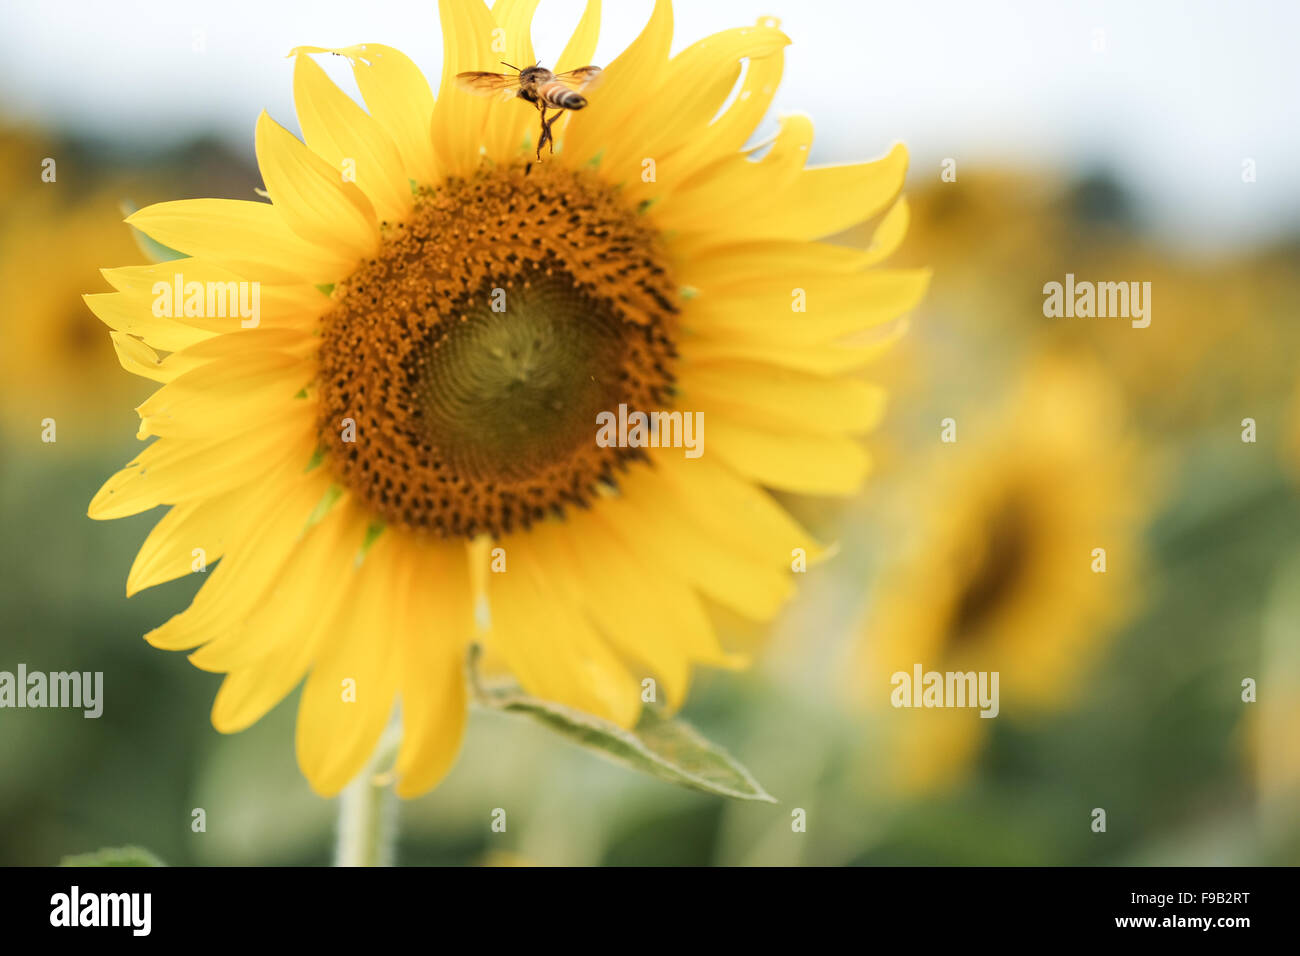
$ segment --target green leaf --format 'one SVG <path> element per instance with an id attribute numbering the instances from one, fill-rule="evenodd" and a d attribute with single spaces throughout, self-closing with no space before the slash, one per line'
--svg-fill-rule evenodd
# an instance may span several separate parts
<path id="1" fill-rule="evenodd" d="M 151 852 L 138 846 L 129 845 L 121 847 L 104 848 L 92 853 L 65 856 L 60 862 L 60 866 L 73 867 L 100 867 L 119 866 L 123 867 L 134 866 L 159 867 L 166 865 Z"/>
<path id="2" fill-rule="evenodd" d="M 489 687 L 479 679 L 476 666 L 478 646 L 470 650 L 469 678 L 478 703 L 488 708 L 527 716 L 583 747 L 611 761 L 676 785 L 734 799 L 776 803 L 745 767 L 682 720 L 665 716 L 657 707 L 645 706 L 637 726 L 629 731 L 601 718 L 552 702 L 528 696 L 512 682 L 494 682 Z"/>

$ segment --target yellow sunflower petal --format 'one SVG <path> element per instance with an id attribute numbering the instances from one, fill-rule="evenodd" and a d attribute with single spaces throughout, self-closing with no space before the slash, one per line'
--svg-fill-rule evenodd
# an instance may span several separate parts
<path id="1" fill-rule="evenodd" d="M 668 451 L 656 456 L 655 467 L 681 510 L 689 515 L 690 519 L 719 539 L 729 539 L 747 553 L 775 568 L 790 568 L 794 549 L 799 548 L 813 561 L 823 557 L 823 550 L 816 540 L 766 492 L 707 455 L 693 461 Z"/>
<path id="2" fill-rule="evenodd" d="M 342 507 L 333 510 L 312 528 L 275 584 L 274 601 L 259 601 L 250 607 L 245 628 L 224 634 L 189 656 L 192 663 L 205 670 L 228 671 L 214 702 L 211 721 L 218 732 L 235 734 L 259 720 L 303 679 L 327 635 L 334 629 L 346 601 L 351 599 L 356 575 L 355 546 L 365 531 L 365 517 L 353 509 Z M 313 615 L 303 615 L 303 607 L 314 607 Z M 322 594 L 320 581 L 332 582 Z"/>
<path id="3" fill-rule="evenodd" d="M 197 668 L 215 672 L 229 672 L 251 667 L 258 661 L 278 653 L 285 645 L 313 644 L 319 636 L 312 622 L 304 626 L 303 607 L 316 604 L 312 589 L 319 589 L 322 581 L 339 582 L 330 588 L 331 597 L 347 590 L 357 563 L 356 557 L 367 523 L 359 510 L 344 502 L 314 521 L 294 540 L 294 547 L 265 592 L 264 598 L 241 608 L 242 614 L 232 614 L 222 630 L 188 657 Z M 312 621 L 333 621 L 338 614 L 325 612 L 324 604 L 312 615 Z"/>
<path id="4" fill-rule="evenodd" d="M 343 48 L 328 48 L 305 46 L 294 48 L 292 54 L 333 53 L 349 58 L 357 83 L 370 115 L 386 130 L 399 151 L 408 178 L 421 185 L 431 185 L 439 179 L 430 130 L 435 102 L 426 78 L 417 66 L 401 52 L 380 44 L 367 43 Z"/>
<path id="5" fill-rule="evenodd" d="M 874 270 L 854 275 L 793 277 L 781 274 L 751 281 L 745 287 L 712 297 L 706 288 L 698 299 L 690 301 L 684 313 L 684 324 L 693 331 L 707 338 L 728 337 L 743 341 L 756 340 L 800 346 L 828 343 L 849 334 L 891 321 L 914 308 L 924 295 L 931 275 L 928 269 L 909 270 Z"/>
<path id="6" fill-rule="evenodd" d="M 174 351 L 209 338 L 212 333 L 163 317 L 155 317 L 148 301 L 122 293 L 83 294 L 83 300 L 89 309 L 109 328 L 141 339 L 154 348 L 166 351 Z"/>
<path id="7" fill-rule="evenodd" d="M 310 330 L 291 327 L 275 328 L 258 327 L 213 335 L 168 356 L 164 361 L 169 367 L 175 364 L 185 370 L 207 363 L 241 357 L 247 358 L 254 354 L 268 354 L 275 353 L 299 362 L 319 346 L 319 336 Z"/>
<path id="8" fill-rule="evenodd" d="M 663 686 L 668 706 L 679 707 L 689 686 L 692 660 L 689 650 L 663 614 L 664 597 L 646 585 L 652 580 L 635 568 L 628 553 L 618 548 L 613 540 L 593 523 L 583 522 L 582 534 L 567 524 L 551 523 L 530 533 L 541 558 L 572 603 L 581 606 L 603 636 L 627 658 L 646 669 L 638 679 L 654 674 Z"/>
<path id="9" fill-rule="evenodd" d="M 379 235 L 373 206 L 357 186 L 343 180 L 343 175 L 277 123 L 265 111 L 259 116 L 255 136 L 256 153 L 268 194 L 291 230 L 308 241 L 340 250 L 353 263 L 372 254 L 377 247 Z"/>
<path id="10" fill-rule="evenodd" d="M 502 138 L 486 126 L 490 108 L 497 106 L 521 107 L 518 103 L 503 103 L 490 97 L 474 95 L 459 88 L 456 78 L 458 73 L 469 71 L 501 71 L 500 54 L 493 50 L 493 31 L 497 29 L 496 21 L 481 0 L 445 0 L 438 4 L 444 48 L 442 79 L 432 118 L 432 138 L 439 166 L 445 176 L 468 176 L 477 168 L 483 155 L 498 161 L 506 157 L 498 151 L 484 153 L 489 141 L 496 148 Z"/>
<path id="11" fill-rule="evenodd" d="M 894 202 L 902 188 L 907 168 L 907 151 L 897 144 L 885 158 L 868 163 L 793 169 L 791 162 L 778 167 L 731 158 L 708 167 L 676 191 L 672 202 L 655 207 L 654 214 L 663 227 L 683 234 L 684 241 L 698 241 L 700 234 L 717 235 L 716 217 L 725 212 L 728 221 L 744 224 L 738 233 L 748 239 L 771 238 L 813 240 L 839 233 L 884 211 Z M 804 161 L 811 141 L 811 126 L 798 129 Z M 777 144 L 787 135 L 784 125 Z"/>
<path id="12" fill-rule="evenodd" d="M 265 428 L 265 419 L 293 413 L 294 396 L 311 380 L 313 369 L 309 362 L 274 351 L 262 350 L 206 363 L 181 374 L 158 390 L 137 408 L 141 418 L 140 439 L 155 435 L 167 438 L 211 439 L 217 436 L 231 436 Z"/>
<path id="13" fill-rule="evenodd" d="M 746 233 L 757 236 L 778 236 L 810 240 L 832 235 L 879 214 L 895 200 L 901 190 L 907 169 L 908 157 L 906 149 L 901 144 L 895 146 L 886 157 L 875 162 L 817 167 L 804 170 L 792 185 L 769 203 L 754 203 L 753 218 L 745 221 Z"/>
<path id="14" fill-rule="evenodd" d="M 783 237 L 782 233 L 751 229 L 750 215 L 738 216 L 737 208 L 749 209 L 774 202 L 798 180 L 806 163 L 813 138 L 813 127 L 809 117 L 795 114 L 781 117 L 779 130 L 766 154 L 757 162 L 744 153 L 725 157 L 702 172 L 678 185 L 672 202 L 655 205 L 653 212 L 655 220 L 663 229 L 687 234 L 704 232 L 716 237 L 719 233 L 718 222 L 733 221 L 744 224 L 736 229 L 735 237 L 758 238 Z"/>
<path id="15" fill-rule="evenodd" d="M 863 266 L 876 265 L 890 257 L 901 245 L 910 224 L 910 209 L 905 197 L 900 197 L 881 220 L 873 233 L 871 243 L 866 251 L 867 260 Z"/>
<path id="16" fill-rule="evenodd" d="M 885 394 L 882 388 L 855 379 L 817 376 L 756 363 L 724 362 L 683 367 L 681 394 L 683 407 L 702 412 L 706 423 L 714 410 L 737 420 L 766 423 L 783 430 L 829 435 L 864 433 L 878 426 L 884 411 Z"/>
<path id="17" fill-rule="evenodd" d="M 414 199 L 399 152 L 382 126 L 333 83 L 325 72 L 310 56 L 301 55 L 296 58 L 294 72 L 294 97 L 305 144 L 340 175 L 348 175 L 370 201 L 380 221 L 403 221 L 413 208 Z"/>
<path id="18" fill-rule="evenodd" d="M 252 481 L 269 465 L 274 465 L 289 455 L 299 455 L 304 462 L 311 453 L 310 443 L 313 410 L 304 406 L 301 411 L 291 406 L 292 416 L 215 441 L 201 442 L 161 438 L 142 451 L 133 462 L 108 479 L 91 501 L 87 514 L 93 519 L 106 520 L 138 513 L 160 505 L 196 500 Z"/>
<path id="19" fill-rule="evenodd" d="M 639 685 L 573 604 L 572 596 L 558 586 L 526 534 L 506 540 L 508 572 L 489 575 L 491 625 L 489 639 L 492 647 L 506 660 L 523 687 L 530 693 L 609 720 L 623 727 L 635 725 L 640 709 Z M 546 615 L 537 615 L 536 608 L 546 606 Z"/>
<path id="20" fill-rule="evenodd" d="M 708 418 L 708 453 L 719 457 L 740 473 L 767 487 L 804 494 L 827 495 L 849 495 L 858 491 L 870 468 L 870 459 L 865 449 L 854 440 L 844 437 L 783 433 L 726 418 L 716 413 Z"/>
<path id="21" fill-rule="evenodd" d="M 498 59 L 522 68 L 537 63 L 531 38 L 531 25 L 539 0 L 497 0 L 490 9 L 500 31 L 499 40 L 504 46 L 504 53 Z M 535 109 L 518 99 L 494 105 L 494 112 L 485 135 L 487 156 L 507 158 L 517 152 L 530 132 L 536 130 L 539 120 Z M 504 70 L 499 63 L 496 69 Z"/>
<path id="22" fill-rule="evenodd" d="M 254 321 L 237 314 L 237 307 L 244 304 L 243 295 L 251 306 L 253 290 L 231 289 L 228 284 L 241 282 L 240 274 L 199 259 L 186 258 L 166 262 L 101 270 L 102 275 L 118 292 L 126 294 L 133 307 L 152 314 L 153 304 L 165 296 L 164 285 L 174 289 L 178 276 L 182 284 L 182 313 L 189 297 L 185 290 L 194 282 L 200 283 L 204 291 L 202 316 L 176 315 L 174 290 L 171 297 L 172 322 L 209 332 L 221 333 L 244 329 L 244 321 Z M 277 285 L 258 282 L 256 324 L 247 328 L 292 328 L 309 329 L 316 318 L 330 306 L 330 300 L 315 284 Z M 214 310 L 207 316 L 207 290 L 213 288 Z M 188 342 L 203 338 L 184 333 Z"/>
<path id="23" fill-rule="evenodd" d="M 721 648 L 713 623 L 689 577 L 678 569 L 669 569 L 655 562 L 649 551 L 631 546 L 620 536 L 609 531 L 597 518 L 588 519 L 579 543 L 575 530 L 574 547 L 582 547 L 586 555 L 585 566 L 590 576 L 599 575 L 604 567 L 623 569 L 631 578 L 623 580 L 630 590 L 637 589 L 647 592 L 647 621 L 656 626 L 661 634 L 672 634 L 670 641 L 681 646 L 691 660 L 702 665 L 731 668 L 736 664 L 736 657 Z"/>
<path id="24" fill-rule="evenodd" d="M 120 363 L 125 370 L 138 376 L 160 382 L 168 381 L 175 373 L 163 369 L 161 357 L 142 340 L 124 332 L 110 331 L 110 336 Z"/>
<path id="25" fill-rule="evenodd" d="M 146 640 L 158 648 L 173 650 L 193 648 L 240 626 L 240 622 L 257 607 L 263 596 L 274 585 L 286 563 L 292 559 L 310 517 L 329 481 L 322 476 L 307 476 L 306 481 L 287 473 L 273 474 L 267 478 L 265 499 L 246 501 L 248 512 L 226 545 L 226 554 L 208 578 L 189 607 L 146 635 Z"/>
<path id="26" fill-rule="evenodd" d="M 600 169 L 613 183 L 628 182 L 632 201 L 654 196 L 686 181 L 695 170 L 693 165 L 676 162 L 678 151 L 687 149 L 708 135 L 710 124 L 731 95 L 741 74 L 741 62 L 771 56 L 791 41 L 777 29 L 759 26 L 726 30 L 693 44 L 670 61 L 661 87 L 646 98 L 642 108 L 625 118 L 624 127 L 603 153 Z M 655 182 L 643 182 L 642 163 L 646 156 L 656 161 Z"/>
<path id="27" fill-rule="evenodd" d="M 667 688 L 670 707 L 687 693 L 687 683 L 677 687 L 677 670 L 687 662 L 719 667 L 732 667 L 735 658 L 721 648 L 711 621 L 691 583 L 679 570 L 655 563 L 608 529 L 607 525 L 592 514 L 584 513 L 563 526 L 569 551 L 574 557 L 569 569 L 574 575 L 590 613 L 630 657 L 640 658 L 674 686 Z M 656 635 L 648 643 L 637 641 L 638 649 L 632 650 L 633 636 L 614 637 L 613 630 L 632 627 L 632 634 Z M 630 613 L 623 614 L 617 609 L 627 607 Z"/>
<path id="28" fill-rule="evenodd" d="M 674 240 L 673 249 L 680 262 L 677 273 L 683 285 L 693 287 L 704 285 L 712 289 L 727 288 L 748 283 L 753 280 L 778 273 L 798 276 L 859 273 L 877 261 L 876 242 L 869 251 L 826 243 L 773 240 L 748 241 L 736 239 L 725 245 L 711 247 Z"/>
<path id="29" fill-rule="evenodd" d="M 194 199 L 159 203 L 139 210 L 124 220 L 162 244 L 192 256 L 205 259 L 249 279 L 275 283 L 328 283 L 347 276 L 356 261 L 339 247 L 317 245 L 304 240 L 286 225 L 279 209 L 269 203 L 220 199 Z"/>
<path id="30" fill-rule="evenodd" d="M 572 119 L 565 131 L 563 148 L 567 160 L 575 165 L 581 165 L 592 160 L 610 144 L 619 142 L 619 130 L 628 117 L 645 106 L 648 92 L 658 88 L 667 68 L 673 29 L 673 14 L 670 0 L 657 0 L 650 19 L 635 41 L 604 69 L 587 107 Z"/>
<path id="31" fill-rule="evenodd" d="M 120 361 L 126 370 L 142 377 L 165 383 L 210 361 L 260 350 L 279 353 L 286 358 L 303 359 L 314 353 L 318 345 L 316 337 L 296 329 L 263 329 L 215 336 L 163 357 L 142 341 L 122 332 L 110 332 Z"/>
<path id="32" fill-rule="evenodd" d="M 399 609 L 397 629 L 402 666 L 400 685 L 403 736 L 396 763 L 398 795 L 408 798 L 433 788 L 452 766 L 460 748 L 467 716 L 465 655 L 474 630 L 469 570 L 463 549 L 458 546 L 405 542 L 407 578 L 403 588 L 406 601 Z"/>
<path id="33" fill-rule="evenodd" d="M 126 593 L 129 597 L 142 590 L 195 572 L 196 560 L 201 559 L 203 566 L 215 563 L 224 553 L 227 539 L 233 534 L 239 534 L 243 512 L 238 494 L 229 494 L 172 507 L 155 526 L 142 544 L 128 575 Z"/>
<path id="34" fill-rule="evenodd" d="M 682 171 L 681 177 L 672 177 L 667 186 L 689 185 L 696 173 L 703 171 L 720 157 L 730 157 L 745 146 L 767 113 L 780 83 L 784 67 L 783 49 L 778 48 L 767 55 L 747 62 L 743 80 L 735 98 L 719 116 L 695 139 L 682 145 L 674 156 L 673 165 Z M 767 18 L 760 18 L 759 25 L 778 27 L 780 23 Z"/>
<path id="35" fill-rule="evenodd" d="M 606 524 L 606 528 L 654 564 L 673 567 L 705 595 L 745 617 L 755 620 L 769 620 L 794 591 L 789 575 L 729 544 L 712 537 L 686 519 L 670 492 L 651 476 L 636 476 L 641 480 L 624 482 L 624 495 L 618 498 L 603 500 L 595 515 Z"/>
<path id="36" fill-rule="evenodd" d="M 908 332 L 908 319 L 900 318 L 869 342 L 850 345 L 848 338 L 843 343 L 796 345 L 756 338 L 745 340 L 723 337 L 708 339 L 686 338 L 681 345 L 682 360 L 688 362 L 708 362 L 720 360 L 756 361 L 819 375 L 838 375 L 862 369 L 890 350 Z"/>
<path id="37" fill-rule="evenodd" d="M 575 30 L 556 63 L 555 72 L 562 73 L 593 64 L 599 33 L 601 13 L 601 0 L 588 0 L 581 18 Z M 568 124 L 576 114 L 571 111 L 565 111 L 556 122 L 553 128 L 553 134 L 557 143 L 563 143 Z"/>
<path id="38" fill-rule="evenodd" d="M 592 65 L 599 35 L 601 12 L 601 0 L 588 0 L 580 20 L 556 63 L 555 72 L 566 72 L 587 65 Z"/>
<path id="39" fill-rule="evenodd" d="M 337 623 L 322 643 L 320 654 L 303 687 L 298 713 L 296 747 L 299 765 L 314 790 L 323 796 L 333 796 L 357 774 L 370 757 L 392 713 L 397 692 L 399 659 L 394 631 L 396 567 L 393 559 L 393 541 L 381 535 L 368 551 Z"/>

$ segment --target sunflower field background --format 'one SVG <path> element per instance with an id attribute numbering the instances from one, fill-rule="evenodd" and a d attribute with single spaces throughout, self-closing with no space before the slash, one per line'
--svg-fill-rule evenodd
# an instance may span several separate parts
<path id="1" fill-rule="evenodd" d="M 1280 65 L 1281 37 L 1294 35 L 1296 12 L 1285 4 L 1069 4 L 1052 20 L 1021 4 L 988 4 L 991 27 L 949 69 L 936 68 L 970 32 L 957 3 L 920 4 L 928 32 L 876 37 L 878 11 L 840 3 L 733 3 L 679 6 L 675 49 L 704 32 L 773 15 L 793 40 L 777 112 L 809 111 L 819 122 L 812 162 L 841 162 L 907 140 L 909 232 L 889 265 L 932 269 L 929 291 L 901 338 L 869 371 L 889 395 L 882 426 L 867 439 L 874 470 L 862 494 L 836 501 L 777 496 L 835 555 L 803 572 L 798 593 L 769 628 L 714 610 L 726 642 L 753 657 L 749 670 L 700 672 L 682 715 L 745 764 L 778 803 L 732 803 L 630 773 L 509 714 L 474 711 L 458 763 L 437 790 L 402 805 L 399 863 L 459 865 L 1300 864 L 1300 185 L 1293 123 L 1261 89 L 1297 89 L 1297 67 Z M 253 111 L 241 129 L 216 108 L 224 70 L 237 94 L 281 103 L 292 68 L 263 49 L 282 35 L 296 43 L 403 42 L 431 78 L 439 74 L 434 4 L 280 4 L 264 25 L 252 5 L 136 3 L 112 37 L 79 22 L 89 4 L 7 4 L 0 33 L 0 273 L 6 301 L 0 315 L 0 669 L 103 671 L 105 713 L 0 709 L 0 864 L 44 865 L 101 847 L 139 845 L 174 865 L 327 864 L 336 809 L 312 792 L 293 760 L 295 695 L 242 734 L 218 735 L 207 719 L 219 680 L 140 640 L 198 590 L 185 579 L 125 599 L 123 578 L 154 516 L 92 523 L 85 508 L 104 478 L 137 452 L 135 408 L 150 391 L 122 370 L 107 333 L 80 296 L 109 290 L 98 269 L 141 262 L 149 250 L 121 219 L 151 202 L 196 197 L 254 198 Z M 886 675 L 918 662 L 937 670 L 1000 669 L 1002 714 L 891 708 Z M 1151 323 L 1044 315 L 1044 284 L 1065 278 L 1150 282 Z M 71 73 L 55 45 L 70 30 L 72 55 L 124 38 L 131 19 L 157 16 L 149 42 L 175 48 L 159 65 L 126 57 Z M 1055 66 L 1036 102 L 1009 93 L 1007 53 L 1038 47 Z M 606 3 L 611 55 L 641 28 L 649 3 Z M 546 0 L 533 39 L 562 43 L 583 5 Z M 1203 140 L 1133 132 L 1183 109 Z M 1162 190 L 1158 176 L 1183 164 L 1208 173 Z M 1020 109 L 1063 116 L 1055 128 L 1013 122 Z M 834 237 L 844 247 L 868 247 L 874 222 Z M 930 104 L 901 129 L 889 100 Z M 178 80 L 167 65 L 189 57 L 204 68 Z M 1074 128 L 1088 130 L 1089 150 L 1067 148 Z M 502 806 L 512 821 L 504 834 L 489 825 Z M 46 418 L 58 421 L 57 442 L 41 440 Z"/>

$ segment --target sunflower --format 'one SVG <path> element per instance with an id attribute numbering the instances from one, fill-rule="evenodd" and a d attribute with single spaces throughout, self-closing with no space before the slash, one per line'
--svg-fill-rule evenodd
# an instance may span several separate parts
<path id="1" fill-rule="evenodd" d="M 1297 297 L 1296 248 L 1284 242 L 1242 254 L 1188 256 L 1140 231 L 1122 187 L 1105 176 L 1073 181 L 1041 170 L 984 168 L 964 170 L 958 182 L 937 182 L 910 193 L 908 241 L 895 264 L 927 263 L 940 278 L 928 292 L 924 326 L 931 338 L 911 337 L 888 366 L 895 394 L 918 389 L 928 394 L 962 379 L 974 350 L 981 368 L 1014 370 L 1025 357 L 1045 347 L 1091 355 L 1126 392 L 1128 402 L 1163 442 L 1200 431 L 1227 429 L 1249 414 L 1262 425 L 1280 411 L 1293 375 L 1286 358 L 1300 350 L 1300 340 L 1287 305 Z M 1149 327 L 1137 330 L 1124 320 L 1043 317 L 1044 282 L 1063 281 L 1068 272 L 1083 280 L 1149 280 L 1153 315 Z M 861 226 L 837 238 L 859 247 L 870 240 Z M 900 372 L 915 366 L 913 381 L 897 379 Z M 936 355 L 950 360 L 936 365 Z"/>
<path id="2" fill-rule="evenodd" d="M 142 383 L 122 377 L 115 367 L 113 349 L 97 319 L 81 303 L 79 293 L 96 277 L 103 254 L 129 256 L 135 248 L 128 229 L 121 225 L 116 200 L 107 192 L 81 198 L 75 206 L 61 202 L 58 185 L 41 183 L 25 173 L 37 185 L 13 198 L 0 225 L 0 283 L 21 293 L 21 308 L 5 309 L 0 325 L 7 346 L 0 352 L 0 425 L 24 441 L 38 440 L 44 419 L 54 419 L 56 439 L 81 447 L 107 439 L 129 420 L 128 406 L 148 394 Z"/>
<path id="3" fill-rule="evenodd" d="M 457 88 L 457 73 L 536 62 L 529 33 L 536 0 L 456 0 L 439 4 L 446 53 L 438 98 L 411 60 L 386 45 L 295 49 L 294 93 L 303 142 L 263 113 L 255 136 L 268 202 L 205 199 L 154 204 L 127 221 L 189 259 L 106 271 L 117 292 L 88 301 L 112 329 L 124 364 L 163 386 L 140 407 L 140 437 L 156 439 L 94 496 L 89 515 L 107 520 L 170 504 L 128 575 L 127 594 L 192 572 L 196 548 L 217 564 L 189 607 L 146 636 L 157 648 L 189 650 L 197 667 L 225 674 L 211 716 L 222 733 L 249 727 L 303 680 L 296 731 L 299 766 L 319 794 L 335 794 L 363 767 L 396 707 L 402 732 L 394 769 L 400 796 L 431 789 L 454 762 L 466 717 L 465 658 L 471 644 L 530 693 L 632 727 L 651 676 L 669 708 L 681 704 L 695 666 L 732 666 L 709 616 L 714 606 L 768 620 L 792 593 L 792 551 L 817 548 L 767 491 L 849 495 L 869 470 L 858 436 L 879 417 L 878 391 L 851 375 L 881 350 L 850 337 L 901 316 L 923 295 L 927 273 L 870 269 L 899 244 L 907 221 L 894 207 L 907 165 L 901 146 L 874 163 L 806 169 L 812 126 L 804 116 L 785 116 L 770 143 L 745 148 L 779 84 L 787 39 L 771 19 L 711 36 L 670 58 L 672 4 L 659 0 L 642 34 L 604 70 L 588 106 L 554 125 L 554 153 L 535 161 L 536 114 L 526 103 L 473 96 Z M 704 415 L 705 454 L 688 458 L 681 447 L 625 447 L 597 442 L 597 415 L 621 408 Z M 156 282 L 165 290 L 179 272 L 187 283 L 260 283 L 257 327 L 229 318 L 151 312 Z M 587 65 L 597 42 L 600 3 L 589 3 L 555 71 Z M 877 244 L 861 253 L 813 241 L 880 214 Z M 312 57 L 329 51 L 350 61 L 366 110 L 341 92 Z"/>
<path id="4" fill-rule="evenodd" d="M 1089 666 L 1133 604 L 1142 565 L 1140 533 L 1152 489 L 1150 467 L 1137 453 L 1113 387 L 1091 365 L 1045 355 L 1033 363 L 992 423 L 969 422 L 956 443 L 944 446 L 931 476 L 914 491 L 916 536 L 894 566 L 881 575 L 861 650 L 860 690 L 894 742 L 891 785 L 904 792 L 934 790 L 955 782 L 963 775 L 994 721 L 980 718 L 977 709 L 893 707 L 891 677 L 900 671 L 998 673 L 998 715 L 1013 720 L 1067 707 L 1085 691 Z"/>

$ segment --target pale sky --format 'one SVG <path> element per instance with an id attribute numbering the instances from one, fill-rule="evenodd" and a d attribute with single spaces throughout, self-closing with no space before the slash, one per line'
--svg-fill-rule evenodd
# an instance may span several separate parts
<path id="1" fill-rule="evenodd" d="M 996 161 L 1051 165 L 1067 173 L 1106 164 L 1128 181 L 1170 234 L 1197 245 L 1248 242 L 1295 230 L 1300 220 L 1300 125 L 1295 100 L 1300 90 L 1300 2 L 1142 0 L 1081 2 L 946 0 L 859 2 L 824 0 L 677 0 L 676 49 L 710 32 L 776 15 L 793 41 L 774 113 L 806 112 L 817 122 L 814 162 L 848 161 L 881 154 L 895 139 L 907 142 L 913 154 L 912 180 L 935 176 L 944 156 L 972 165 Z M 0 82 L 7 116 L 129 141 L 172 141 L 210 130 L 251 156 L 253 124 L 263 107 L 294 129 L 288 49 L 301 44 L 336 46 L 375 41 L 401 48 L 436 81 L 442 60 L 435 2 L 392 0 L 4 0 L 0 21 Z M 607 62 L 634 36 L 650 12 L 651 0 L 607 0 L 597 63 Z M 554 62 L 581 10 L 583 0 L 543 0 L 533 38 L 540 58 Z M 1240 172 L 1244 158 L 1255 160 L 1258 182 L 1243 185 Z M 334 76 L 348 76 L 342 62 L 323 62 Z"/>

